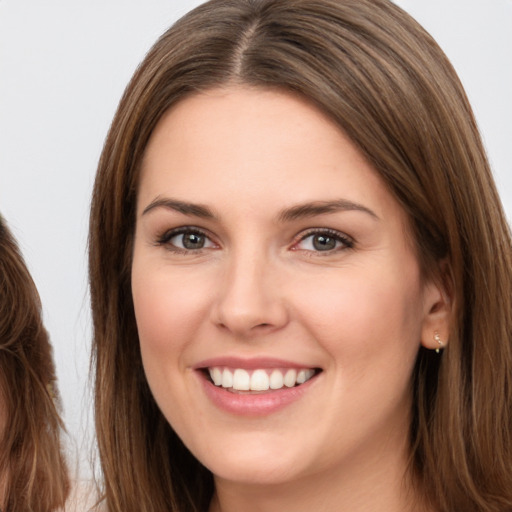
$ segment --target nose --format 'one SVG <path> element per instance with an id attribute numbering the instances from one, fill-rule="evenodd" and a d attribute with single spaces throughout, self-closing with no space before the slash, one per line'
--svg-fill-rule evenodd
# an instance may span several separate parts
<path id="1" fill-rule="evenodd" d="M 220 328 L 230 332 L 234 337 L 246 339 L 273 332 L 283 327 L 288 321 L 288 312 L 284 298 L 282 283 L 279 277 L 279 269 L 263 254 L 257 255 L 246 250 L 244 254 L 234 254 L 226 266 L 223 281 L 217 294 L 215 304 L 213 308 L 213 322 Z"/>

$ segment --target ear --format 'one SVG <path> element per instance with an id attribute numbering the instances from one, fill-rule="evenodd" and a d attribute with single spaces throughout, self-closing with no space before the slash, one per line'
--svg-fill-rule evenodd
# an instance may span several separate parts
<path id="1" fill-rule="evenodd" d="M 453 308 L 453 288 L 449 270 L 447 264 L 442 264 L 439 278 L 430 280 L 425 283 L 424 294 L 424 316 L 422 328 L 421 342 L 424 347 L 428 349 L 435 350 L 445 348 L 449 342 L 450 327 Z"/>

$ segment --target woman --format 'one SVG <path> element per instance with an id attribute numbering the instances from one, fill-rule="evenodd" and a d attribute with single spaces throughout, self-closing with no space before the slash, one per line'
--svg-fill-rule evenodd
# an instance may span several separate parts
<path id="1" fill-rule="evenodd" d="M 154 45 L 129 84 L 114 120 L 101 157 L 93 198 L 90 233 L 90 275 L 96 372 L 96 424 L 108 511 L 350 510 L 501 511 L 512 509 L 512 310 L 511 239 L 468 101 L 450 63 L 429 35 L 398 7 L 384 0 L 343 1 L 327 0 L 212 0 L 185 16 Z"/>
<path id="2" fill-rule="evenodd" d="M 42 322 L 40 301 L 37 291 L 15 242 L 2 217 L 0 217 L 0 402 L 1 406 L 0 443 L 0 473 L 1 477 L 0 506 L 1 511 L 33 511 L 45 512 L 57 510 L 63 507 L 69 492 L 69 481 L 66 462 L 62 452 L 61 443 L 62 422 L 59 413 L 60 404 L 55 383 L 55 371 L 48 336 Z"/>

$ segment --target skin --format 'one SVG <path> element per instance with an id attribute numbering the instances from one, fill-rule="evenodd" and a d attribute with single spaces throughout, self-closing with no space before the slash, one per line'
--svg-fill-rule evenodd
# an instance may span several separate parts
<path id="1" fill-rule="evenodd" d="M 154 397 L 166 418 L 196 457 L 214 473 L 216 490 L 210 511 L 384 511 L 419 510 L 415 494 L 406 477 L 407 443 L 411 402 L 411 374 L 420 343 L 434 349 L 433 331 L 446 332 L 448 307 L 438 286 L 423 279 L 410 239 L 405 214 L 371 166 L 337 126 L 307 102 L 288 93 L 232 86 L 188 97 L 165 114 L 152 135 L 145 154 L 139 186 L 132 273 L 132 290 L 144 369 Z M 193 368 L 202 360 L 221 356 L 278 358 L 322 370 L 299 399 L 270 415 L 241 416 L 219 409 L 205 394 L 201 375 Z M 283 211 L 303 204 L 343 200 L 345 208 L 283 218 Z M 184 249 L 182 235 L 171 230 L 191 226 L 206 233 L 203 249 Z M 170 208 L 161 203 L 169 199 L 206 206 L 215 217 L 208 218 Z M 311 229 L 328 230 L 335 243 L 331 250 L 318 250 Z"/>

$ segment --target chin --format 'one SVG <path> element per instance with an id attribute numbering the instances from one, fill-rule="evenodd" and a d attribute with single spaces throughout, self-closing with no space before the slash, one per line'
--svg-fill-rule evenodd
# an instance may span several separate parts
<path id="1" fill-rule="evenodd" d="M 296 467 L 292 470 L 288 465 L 267 460 L 261 463 L 244 459 L 235 463 L 214 464 L 210 469 L 215 477 L 224 480 L 243 485 L 265 486 L 266 485 L 277 485 L 287 483 L 299 478 L 299 474 Z"/>
<path id="2" fill-rule="evenodd" d="M 304 457 L 304 453 L 300 449 L 291 450 L 296 453 L 286 453 L 286 449 L 282 442 L 264 443 L 260 438 L 241 446 L 237 443 L 228 443 L 225 450 L 210 451 L 202 457 L 199 453 L 199 459 L 213 474 L 216 478 L 247 485 L 265 485 L 286 483 L 298 478 L 305 472 L 307 463 Z"/>

